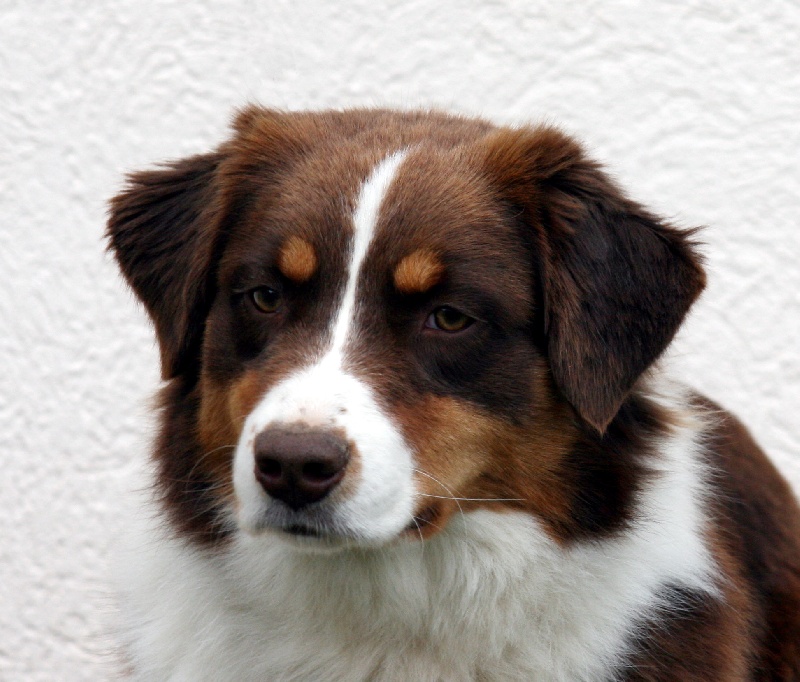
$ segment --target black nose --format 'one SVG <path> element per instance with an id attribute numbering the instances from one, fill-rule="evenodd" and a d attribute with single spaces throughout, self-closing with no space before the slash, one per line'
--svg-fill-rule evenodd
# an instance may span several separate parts
<path id="1" fill-rule="evenodd" d="M 255 441 L 255 476 L 266 492 L 295 510 L 322 499 L 342 480 L 349 457 L 349 447 L 344 439 L 332 432 L 320 430 L 294 430 L 283 428 L 268 428 L 259 434 Z"/>

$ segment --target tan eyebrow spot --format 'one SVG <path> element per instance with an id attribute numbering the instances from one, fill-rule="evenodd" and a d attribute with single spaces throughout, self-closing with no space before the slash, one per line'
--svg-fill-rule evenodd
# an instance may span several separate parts
<path id="1" fill-rule="evenodd" d="M 308 281 L 316 271 L 318 264 L 318 260 L 314 248 L 308 241 L 296 236 L 290 236 L 282 246 L 278 255 L 278 268 L 290 280 L 300 283 Z"/>
<path id="2" fill-rule="evenodd" d="M 397 289 L 402 293 L 408 294 L 425 292 L 439 282 L 444 272 L 444 266 L 435 254 L 425 249 L 420 249 L 403 258 L 396 267 L 394 273 L 394 282 Z"/>

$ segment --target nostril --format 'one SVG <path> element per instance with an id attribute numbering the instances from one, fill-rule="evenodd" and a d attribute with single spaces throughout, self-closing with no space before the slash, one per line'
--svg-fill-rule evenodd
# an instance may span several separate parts
<path id="1" fill-rule="evenodd" d="M 280 478 L 283 472 L 283 468 L 281 464 L 278 460 L 270 458 L 257 458 L 257 466 L 260 473 L 264 476 L 271 478 Z"/>

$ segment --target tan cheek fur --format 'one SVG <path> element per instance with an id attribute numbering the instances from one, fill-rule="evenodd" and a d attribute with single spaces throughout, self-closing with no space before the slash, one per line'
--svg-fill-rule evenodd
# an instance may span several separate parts
<path id="1" fill-rule="evenodd" d="M 204 455 L 196 464 L 210 474 L 219 485 L 216 492 L 219 497 L 225 499 L 233 499 L 232 474 L 232 466 L 233 454 L 246 418 L 261 396 L 263 387 L 256 374 L 247 374 L 232 385 L 219 386 L 204 377 L 201 381 L 200 389 L 202 394 L 198 424 L 198 438 L 204 449 Z"/>
<path id="2" fill-rule="evenodd" d="M 291 236 L 282 246 L 279 253 L 277 263 L 280 270 L 287 278 L 297 283 L 307 282 L 316 272 L 318 265 L 318 260 L 313 246 L 305 240 L 296 236 Z"/>
<path id="3" fill-rule="evenodd" d="M 396 287 L 401 293 L 408 294 L 423 293 L 438 283 L 444 273 L 444 266 L 434 254 L 426 250 L 418 250 L 403 258 L 396 267 L 394 273 L 394 282 Z"/>
<path id="4" fill-rule="evenodd" d="M 567 408 L 547 398 L 548 392 L 542 379 L 535 413 L 528 424 L 516 426 L 483 412 L 468 404 L 453 398 L 426 397 L 421 404 L 398 408 L 396 412 L 403 425 L 405 434 L 416 451 L 415 482 L 420 495 L 415 513 L 419 518 L 419 528 L 413 528 L 408 532 L 426 537 L 442 530 L 453 513 L 481 508 L 526 511 L 546 521 L 545 528 L 558 528 L 560 520 L 568 515 L 570 500 L 559 473 L 559 467 L 575 438 Z"/>

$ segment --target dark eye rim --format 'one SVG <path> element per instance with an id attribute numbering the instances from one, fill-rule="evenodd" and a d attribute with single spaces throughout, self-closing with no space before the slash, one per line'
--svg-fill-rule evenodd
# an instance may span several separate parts
<path id="1" fill-rule="evenodd" d="M 267 315 L 274 314 L 280 311 L 283 306 L 283 293 L 278 289 L 274 287 L 263 285 L 252 289 L 246 292 L 246 296 L 250 304 L 258 313 Z M 267 291 L 276 298 L 276 304 L 274 307 L 270 306 L 265 306 L 258 301 L 258 294 Z"/>
<path id="2" fill-rule="evenodd" d="M 441 332 L 447 334 L 458 334 L 464 332 L 473 326 L 477 320 L 476 318 L 451 305 L 442 305 L 436 307 L 430 312 L 425 321 L 425 328 L 430 329 L 436 332 Z M 447 329 L 440 326 L 437 321 L 437 313 L 444 310 L 452 311 L 464 318 L 465 322 L 462 326 L 456 329 Z"/>

